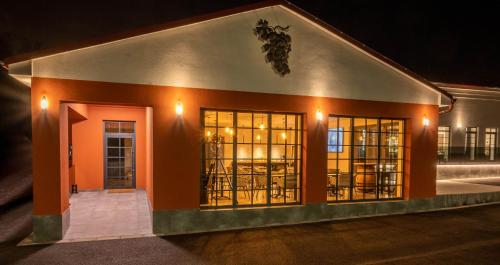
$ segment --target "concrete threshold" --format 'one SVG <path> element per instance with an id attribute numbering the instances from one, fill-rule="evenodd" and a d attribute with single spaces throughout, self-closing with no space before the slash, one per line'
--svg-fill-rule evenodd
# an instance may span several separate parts
<path id="1" fill-rule="evenodd" d="M 17 246 L 25 246 L 46 245 L 64 243 L 70 243 L 83 242 L 94 241 L 115 240 L 124 239 L 141 238 L 150 237 L 154 237 L 157 235 L 153 234 L 138 234 L 128 235 L 114 236 L 92 237 L 80 238 L 66 239 L 55 241 L 37 242 L 33 241 L 33 234 L 30 234 L 30 235 L 17 244 Z"/>

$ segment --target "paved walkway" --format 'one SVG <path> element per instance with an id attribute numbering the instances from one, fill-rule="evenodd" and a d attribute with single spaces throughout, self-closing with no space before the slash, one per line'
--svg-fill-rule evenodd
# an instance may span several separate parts
<path id="1" fill-rule="evenodd" d="M 142 190 L 135 190 L 137 191 L 126 193 L 108 193 L 108 191 L 88 192 L 82 192 L 72 195 L 70 199 L 70 227 L 61 242 L 110 239 L 131 237 L 152 236 L 152 227 L 146 192 Z"/>
<path id="2" fill-rule="evenodd" d="M 437 195 L 450 194 L 473 193 L 488 192 L 500 192 L 500 177 L 492 177 L 490 178 L 479 178 L 457 179 L 441 180 L 437 180 L 436 184 L 437 188 Z"/>

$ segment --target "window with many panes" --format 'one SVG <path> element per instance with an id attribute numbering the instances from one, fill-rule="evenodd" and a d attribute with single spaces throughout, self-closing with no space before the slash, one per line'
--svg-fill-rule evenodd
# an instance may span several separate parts
<path id="1" fill-rule="evenodd" d="M 487 159 L 490 160 L 495 160 L 496 151 L 497 137 L 497 129 L 495 128 L 486 128 L 485 131 L 485 146 L 484 153 Z"/>
<path id="2" fill-rule="evenodd" d="M 441 161 L 448 161 L 449 156 L 450 142 L 450 127 L 448 126 L 439 126 L 438 129 L 438 160 Z"/>
<path id="3" fill-rule="evenodd" d="M 365 200 L 387 199 L 402 198 L 404 169 L 404 147 L 405 132 L 403 120 L 353 117 L 330 116 L 328 122 L 328 132 L 327 197 L 328 201 Z"/>
<path id="4" fill-rule="evenodd" d="M 466 156 L 468 156 L 470 160 L 475 160 L 476 149 L 477 145 L 477 127 L 468 127 L 466 128 L 465 147 L 465 152 Z"/>
<path id="5" fill-rule="evenodd" d="M 301 181 L 301 171 L 302 115 L 285 113 L 249 112 L 207 110 L 201 110 L 202 126 L 202 150 L 201 159 L 202 164 L 200 198 L 200 206 L 208 208 L 266 206 L 300 203 Z"/>

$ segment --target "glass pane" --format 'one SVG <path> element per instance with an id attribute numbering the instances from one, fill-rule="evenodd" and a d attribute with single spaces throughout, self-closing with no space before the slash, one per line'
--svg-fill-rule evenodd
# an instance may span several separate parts
<path id="1" fill-rule="evenodd" d="M 216 118 L 217 116 L 215 111 L 205 111 L 204 114 L 204 123 L 206 127 L 215 127 L 216 125 Z"/>
<path id="2" fill-rule="evenodd" d="M 238 128 L 237 131 L 237 142 L 240 143 L 252 143 L 252 129 L 244 129 Z"/>
<path id="3" fill-rule="evenodd" d="M 256 128 L 262 130 L 267 129 L 269 128 L 268 123 L 268 114 L 260 113 L 254 113 L 254 128 Z"/>
<path id="4" fill-rule="evenodd" d="M 295 145 L 286 145 L 286 159 L 288 160 L 292 160 L 296 158 L 296 150 L 297 146 Z M 287 161 L 290 162 L 292 161 Z"/>
<path id="5" fill-rule="evenodd" d="M 218 141 L 222 143 L 231 143 L 233 142 L 234 130 L 232 127 L 219 127 L 218 132 Z"/>
<path id="6" fill-rule="evenodd" d="M 233 128 L 233 112 L 219 112 L 217 113 L 218 117 L 218 127 L 221 128 Z"/>
<path id="7" fill-rule="evenodd" d="M 263 144 L 268 142 L 268 130 L 266 129 L 263 130 L 259 129 L 253 129 L 254 141 L 252 142 L 256 143 Z"/>
<path id="8" fill-rule="evenodd" d="M 271 159 L 274 160 L 284 160 L 285 156 L 285 146 L 283 145 L 273 145 L 271 151 Z"/>
<path id="9" fill-rule="evenodd" d="M 253 188 L 254 204 L 266 204 L 267 202 L 267 175 L 261 174 L 255 174 L 254 172 L 253 184 L 254 184 Z"/>
<path id="10" fill-rule="evenodd" d="M 367 124 L 367 129 L 368 131 L 377 132 L 378 130 L 378 119 L 368 119 L 366 120 Z"/>
<path id="11" fill-rule="evenodd" d="M 120 132 L 123 133 L 134 133 L 134 127 L 135 123 L 133 122 L 120 122 Z"/>
<path id="12" fill-rule="evenodd" d="M 295 134 L 297 133 L 293 130 L 287 130 L 286 133 L 286 143 L 289 144 L 295 144 L 295 139 L 296 141 L 295 136 L 296 138 Z"/>
<path id="13" fill-rule="evenodd" d="M 328 119 L 328 128 L 338 128 L 338 124 L 339 120 L 337 117 L 330 116 Z"/>
<path id="14" fill-rule="evenodd" d="M 351 118 L 339 118 L 339 128 L 343 128 L 344 131 L 352 131 L 351 124 Z"/>
<path id="15" fill-rule="evenodd" d="M 124 166 L 127 167 L 131 167 L 133 166 L 133 162 L 132 149 L 130 148 L 128 148 L 123 151 L 125 151 L 124 160 Z"/>
<path id="16" fill-rule="evenodd" d="M 272 144 L 285 144 L 285 142 L 287 139 L 287 131 L 283 130 L 272 130 Z"/>
<path id="17" fill-rule="evenodd" d="M 105 122 L 105 132 L 114 133 L 115 133 L 119 132 L 119 123 L 117 122 Z"/>
<path id="18" fill-rule="evenodd" d="M 282 114 L 273 114 L 271 115 L 272 119 L 272 128 L 275 129 L 285 129 L 286 127 L 286 115 Z"/>
<path id="19" fill-rule="evenodd" d="M 237 147 L 237 159 L 240 160 L 251 160 L 252 158 L 252 145 L 250 144 L 238 144 Z"/>
<path id="20" fill-rule="evenodd" d="M 119 155 L 119 149 L 117 148 L 108 148 L 108 157 L 118 157 Z"/>
<path id="21" fill-rule="evenodd" d="M 237 119 L 238 127 L 241 128 L 252 128 L 252 113 L 238 113 L 237 115 Z"/>
<path id="22" fill-rule="evenodd" d="M 287 115 L 287 116 L 286 120 L 287 118 L 286 128 L 289 129 L 296 129 L 296 115 Z"/>
<path id="23" fill-rule="evenodd" d="M 120 173 L 119 168 L 108 168 L 107 171 L 108 177 L 115 177 L 119 176 Z"/>
<path id="24" fill-rule="evenodd" d="M 119 145 L 119 138 L 107 138 L 107 143 L 108 147 L 118 147 Z"/>
<path id="25" fill-rule="evenodd" d="M 357 131 L 365 130 L 366 128 L 366 119 L 364 118 L 355 118 L 354 121 L 354 130 Z"/>
<path id="26" fill-rule="evenodd" d="M 122 147 L 132 147 L 133 143 L 133 139 L 131 138 L 123 138 L 123 143 Z"/>
<path id="27" fill-rule="evenodd" d="M 205 142 L 206 141 L 211 141 L 213 137 L 217 137 L 216 135 L 216 131 L 215 129 L 210 127 L 206 127 L 204 131 Z"/>
<path id="28" fill-rule="evenodd" d="M 266 160 L 267 162 L 267 154 L 268 146 L 265 144 L 254 144 L 253 147 L 253 158 L 256 160 Z"/>
<path id="29" fill-rule="evenodd" d="M 280 173 L 282 174 L 274 174 L 272 175 L 271 188 L 271 203 L 284 203 L 284 178 L 284 174 Z"/>
<path id="30" fill-rule="evenodd" d="M 120 166 L 120 160 L 117 158 L 108 158 L 108 168 L 114 167 L 115 168 Z"/>
<path id="31" fill-rule="evenodd" d="M 124 170 L 124 176 L 129 177 L 127 178 L 131 178 L 133 175 L 133 171 L 132 167 L 125 167 Z"/>

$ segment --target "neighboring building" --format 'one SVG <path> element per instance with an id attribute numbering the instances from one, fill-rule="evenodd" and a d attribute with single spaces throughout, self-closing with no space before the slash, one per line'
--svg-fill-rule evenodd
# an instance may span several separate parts
<path id="1" fill-rule="evenodd" d="M 35 241 L 61 239 L 69 224 L 71 187 L 76 184 L 80 190 L 137 188 L 146 190 L 153 217 L 153 232 L 159 234 L 175 234 L 327 220 L 339 216 L 360 216 L 363 208 L 370 214 L 386 214 L 403 206 L 375 207 L 384 200 L 408 201 L 434 197 L 436 193 L 436 170 L 437 129 L 441 102 L 451 101 L 451 95 L 287 2 L 273 1 L 171 23 L 80 45 L 19 56 L 7 59 L 10 74 L 30 84 L 32 100 L 34 219 Z M 272 26 L 290 27 L 286 33 L 290 35 L 292 48 L 289 59 L 290 73 L 282 77 L 272 70 L 253 31 L 258 19 L 267 19 Z M 345 210 L 333 210 L 332 205 L 353 201 L 371 203 L 345 204 Z"/>
<path id="2" fill-rule="evenodd" d="M 482 163 L 492 163 L 500 161 L 498 150 L 498 130 L 500 127 L 500 119 L 496 113 L 500 113 L 500 88 L 456 84 L 434 83 L 451 94 L 458 100 L 455 103 L 452 111 L 440 115 L 438 138 L 438 155 L 440 163 L 465 163 L 469 164 Z"/>
<path id="3" fill-rule="evenodd" d="M 500 176 L 500 166 L 495 165 L 500 163 L 500 154 L 498 146 L 498 136 L 500 125 L 500 118 L 497 113 L 500 113 L 500 88 L 457 84 L 435 83 L 438 86 L 453 95 L 457 99 L 451 111 L 440 115 L 438 134 L 438 178 L 442 179 L 453 178 L 496 176 Z"/>

